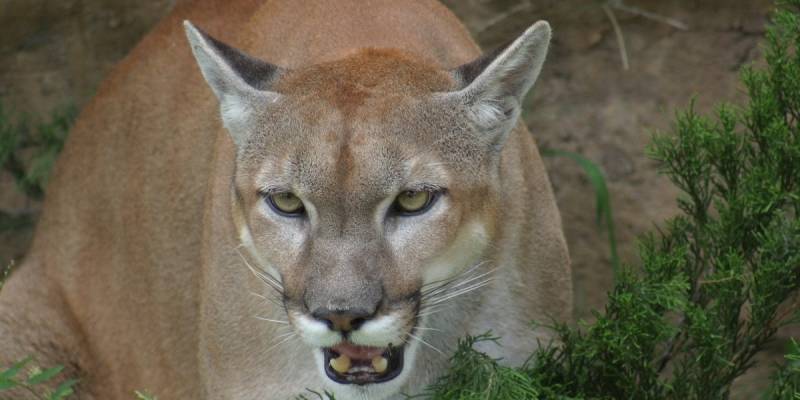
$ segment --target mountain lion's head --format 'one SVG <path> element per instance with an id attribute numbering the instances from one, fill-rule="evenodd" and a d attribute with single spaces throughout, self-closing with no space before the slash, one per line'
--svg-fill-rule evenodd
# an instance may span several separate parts
<path id="1" fill-rule="evenodd" d="M 436 306 L 487 284 L 486 251 L 497 239 L 498 212 L 500 198 L 514 194 L 499 192 L 500 154 L 508 134 L 517 123 L 521 101 L 538 76 L 548 48 L 550 29 L 546 22 L 538 22 L 507 47 L 455 69 L 444 69 L 393 49 L 361 49 L 335 61 L 288 70 L 251 57 L 207 35 L 186 22 L 186 30 L 202 74 L 220 102 L 222 120 L 236 147 L 236 170 L 232 181 L 231 202 L 241 248 L 255 274 L 269 286 L 285 309 L 291 327 L 301 336 L 318 362 L 319 372 L 337 392 L 361 390 L 384 393 L 396 391 L 412 371 L 417 351 L 435 351 L 424 344 L 419 334 L 435 316 Z"/>

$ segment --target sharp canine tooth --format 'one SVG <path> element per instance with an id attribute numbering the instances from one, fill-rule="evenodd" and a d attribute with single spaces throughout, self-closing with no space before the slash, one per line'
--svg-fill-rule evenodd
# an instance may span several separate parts
<path id="1" fill-rule="evenodd" d="M 381 356 L 377 356 L 372 359 L 372 365 L 375 371 L 379 373 L 381 373 L 385 372 L 388 366 L 388 360 L 385 358 Z"/>
<path id="2" fill-rule="evenodd" d="M 346 355 L 342 354 L 337 358 L 332 358 L 330 361 L 330 366 L 336 371 L 343 374 L 347 372 L 350 368 L 352 363 L 350 358 Z"/>

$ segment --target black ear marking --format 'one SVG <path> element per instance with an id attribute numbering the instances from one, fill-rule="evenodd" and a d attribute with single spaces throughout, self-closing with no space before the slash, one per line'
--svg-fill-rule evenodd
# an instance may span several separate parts
<path id="1" fill-rule="evenodd" d="M 280 94 L 270 90 L 270 87 L 282 72 L 280 68 L 267 62 L 252 57 L 216 39 L 192 25 L 189 21 L 185 21 L 184 25 L 191 48 L 201 72 L 206 81 L 218 100 L 223 124 L 239 149 L 243 148 L 254 130 L 258 114 L 280 98 Z"/>
<path id="2" fill-rule="evenodd" d="M 251 56 L 215 38 L 199 28 L 195 27 L 205 40 L 210 44 L 213 49 L 245 83 L 258 90 L 267 90 L 283 70 L 279 67 Z"/>
<path id="3" fill-rule="evenodd" d="M 526 94 L 538 78 L 547 53 L 551 32 L 548 22 L 541 21 L 534 24 L 512 42 L 451 71 L 455 79 L 459 82 L 461 87 L 450 94 L 466 107 L 466 117 L 480 134 L 485 141 L 498 149 L 502 147 L 508 134 L 513 128 L 521 111 L 521 105 Z"/>
<path id="4" fill-rule="evenodd" d="M 512 41 L 508 41 L 503 45 L 489 52 L 483 54 L 483 55 L 472 61 L 464 64 L 452 70 L 452 72 L 460 83 L 462 89 L 471 83 L 501 54 L 514 42 Z"/>

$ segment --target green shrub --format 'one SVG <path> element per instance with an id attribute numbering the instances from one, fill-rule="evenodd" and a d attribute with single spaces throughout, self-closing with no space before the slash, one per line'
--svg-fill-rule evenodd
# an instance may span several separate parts
<path id="1" fill-rule="evenodd" d="M 33 200 L 41 200 L 44 194 L 44 189 L 55 159 L 62 148 L 68 133 L 77 113 L 74 107 L 64 107 L 53 112 L 48 122 L 36 124 L 35 129 L 26 117 L 14 118 L 0 105 L 0 167 L 14 178 L 17 186 L 27 197 Z M 16 230 L 33 225 L 34 216 L 27 212 L 0 210 L 0 231 Z"/>
<path id="2" fill-rule="evenodd" d="M 46 386 L 51 382 L 63 371 L 63 366 L 58 366 L 42 370 L 41 368 L 35 366 L 28 368 L 25 374 L 26 369 L 32 362 L 32 358 L 28 357 L 12 365 L 4 370 L 0 370 L 0 392 L 15 389 L 27 392 L 37 399 L 44 400 L 59 400 L 67 398 L 74 392 L 73 387 L 78 381 L 74 379 L 70 379 L 60 382 L 54 389 L 50 390 Z"/>
<path id="3" fill-rule="evenodd" d="M 785 400 L 800 400 L 800 345 L 794 338 L 790 344 L 790 348 L 786 358 L 786 362 L 772 377 L 773 383 L 764 399 Z"/>
<path id="4" fill-rule="evenodd" d="M 778 328 L 795 317 L 797 306 L 783 304 L 792 299 L 800 285 L 800 133 L 800 0 L 783 1 L 766 34 L 766 69 L 746 68 L 741 75 L 750 100 L 745 106 L 722 105 L 713 118 L 698 115 L 692 108 L 678 115 L 673 134 L 655 136 L 648 153 L 661 164 L 661 170 L 683 193 L 677 202 L 682 213 L 641 241 L 641 266 L 623 268 L 603 314 L 595 313 L 596 323 L 575 328 L 557 322 L 553 327 L 557 341 L 544 344 L 524 367 L 513 371 L 470 349 L 475 340 L 465 340 L 452 360 L 452 370 L 430 390 L 431 399 L 569 398 L 598 399 L 728 399 L 732 382 L 754 364 L 753 357 L 772 339 Z M 795 344 L 786 365 L 774 377 L 774 385 L 766 397 L 776 399 L 798 398 L 798 349 Z M 518 393 L 513 398 L 498 393 Z"/>

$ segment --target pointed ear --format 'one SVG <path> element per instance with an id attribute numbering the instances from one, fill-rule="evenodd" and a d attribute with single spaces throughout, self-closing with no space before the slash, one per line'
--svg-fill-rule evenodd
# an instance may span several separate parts
<path id="1" fill-rule="evenodd" d="M 469 118 L 494 146 L 501 147 L 506 137 L 515 124 L 520 112 L 523 99 L 538 77 L 545 59 L 551 35 L 551 30 L 548 22 L 540 21 L 529 28 L 518 38 L 509 45 L 486 55 L 470 63 L 461 66 L 453 71 L 456 78 L 462 85 L 462 89 L 454 93 L 468 108 Z"/>
<path id="2" fill-rule="evenodd" d="M 279 94 L 269 91 L 269 86 L 281 73 L 280 68 L 249 56 L 242 52 L 217 40 L 194 26 L 190 21 L 184 21 L 184 26 L 193 53 L 205 79 L 219 100 L 223 124 L 229 132 L 237 147 L 240 148 L 246 143 L 255 122 L 255 112 L 278 100 Z"/>

